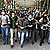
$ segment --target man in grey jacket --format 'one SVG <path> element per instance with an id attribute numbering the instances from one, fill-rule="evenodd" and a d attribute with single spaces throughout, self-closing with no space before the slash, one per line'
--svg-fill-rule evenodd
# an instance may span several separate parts
<path id="1" fill-rule="evenodd" d="M 5 14 L 5 12 L 6 11 L 2 10 L 1 21 L 1 28 L 3 40 L 3 44 L 5 45 L 7 43 L 8 45 L 7 41 L 8 43 L 8 24 L 10 24 L 9 16 Z"/>
<path id="2" fill-rule="evenodd" d="M 19 41 L 21 48 L 23 47 L 24 37 L 26 31 L 25 27 L 26 29 L 26 21 L 25 16 L 26 15 L 22 14 L 21 19 L 20 17 L 17 21 L 18 25 L 18 33 Z"/>

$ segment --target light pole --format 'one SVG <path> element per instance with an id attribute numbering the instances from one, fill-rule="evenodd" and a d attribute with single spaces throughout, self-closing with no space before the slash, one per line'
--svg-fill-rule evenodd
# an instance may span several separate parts
<path id="1" fill-rule="evenodd" d="M 50 15 L 50 0 L 47 1 L 49 1 L 48 4 L 49 2 L 48 8 L 48 12 Z"/>
<path id="2" fill-rule="evenodd" d="M 38 8 L 38 0 L 37 1 L 37 10 Z"/>
<path id="3" fill-rule="evenodd" d="M 35 4 L 35 10 L 37 6 L 37 0 L 34 0 Z"/>
<path id="4" fill-rule="evenodd" d="M 0 1 L 0 11 L 1 9 L 1 0 Z"/>
<path id="5" fill-rule="evenodd" d="M 15 0 L 14 2 L 14 9 L 15 7 Z"/>
<path id="6" fill-rule="evenodd" d="M 49 0 L 47 0 L 47 9 L 50 7 L 48 6 Z"/>
<path id="7" fill-rule="evenodd" d="M 41 0 L 40 1 L 40 10 L 41 8 Z"/>
<path id="8" fill-rule="evenodd" d="M 12 9 L 13 7 L 13 0 L 12 1 Z"/>

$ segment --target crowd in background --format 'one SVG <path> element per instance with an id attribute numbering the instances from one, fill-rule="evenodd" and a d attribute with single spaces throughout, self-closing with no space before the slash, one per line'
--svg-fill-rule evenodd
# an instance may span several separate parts
<path id="1" fill-rule="evenodd" d="M 1 12 L 0 10 L 0 31 L 2 32 L 3 44 L 3 45 L 8 44 L 9 44 L 9 42 L 10 40 L 11 48 L 15 47 L 14 46 L 14 41 L 17 42 L 18 41 L 21 47 L 21 49 L 24 45 L 25 40 L 26 41 L 29 42 L 31 40 L 32 45 L 35 43 L 33 42 L 37 42 L 38 35 L 40 37 L 39 41 L 40 40 L 39 46 L 40 45 L 41 47 L 44 42 L 44 39 L 48 37 L 46 36 L 50 34 L 50 14 L 48 14 L 48 10 L 46 9 L 43 10 L 41 9 L 30 8 L 32 7 L 29 8 L 17 9 L 12 10 L 14 9 L 10 9 L 6 12 L 3 8 Z"/>

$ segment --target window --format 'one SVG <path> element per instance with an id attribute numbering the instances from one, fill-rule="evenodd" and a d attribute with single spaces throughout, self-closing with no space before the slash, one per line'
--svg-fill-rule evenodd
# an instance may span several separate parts
<path id="1" fill-rule="evenodd" d="M 27 0 L 23 0 L 25 1 Z"/>

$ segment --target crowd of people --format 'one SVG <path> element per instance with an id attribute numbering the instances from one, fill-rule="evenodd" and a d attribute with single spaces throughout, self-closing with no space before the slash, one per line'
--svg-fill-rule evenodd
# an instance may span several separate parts
<path id="1" fill-rule="evenodd" d="M 14 46 L 14 41 L 17 42 L 18 41 L 21 47 L 22 49 L 24 45 L 25 40 L 26 41 L 29 42 L 31 39 L 32 46 L 36 41 L 37 43 L 37 39 L 39 35 L 40 37 L 40 43 L 39 44 L 41 47 L 44 42 L 44 39 L 48 37 L 46 36 L 50 34 L 50 14 L 48 14 L 48 10 L 44 9 L 45 10 L 40 9 L 30 8 L 25 8 L 21 9 L 17 9 L 13 10 L 14 9 L 9 9 L 7 13 L 6 12 L 3 8 L 1 12 L 0 10 L 0 27 L 2 34 L 3 41 L 3 45 L 8 44 L 10 43 L 7 41 L 10 41 L 11 47 L 12 49 Z M 9 37 L 10 37 L 10 38 L 9 39 Z"/>

